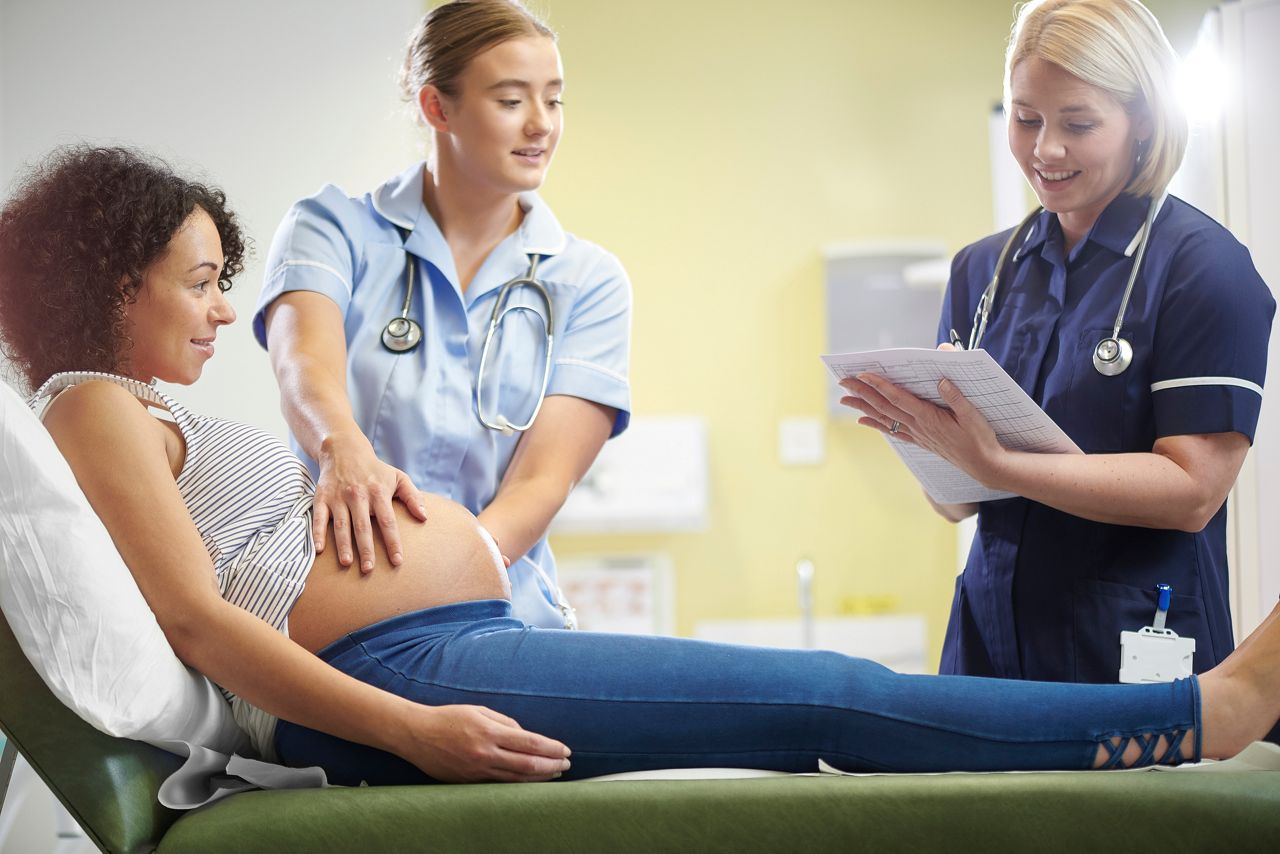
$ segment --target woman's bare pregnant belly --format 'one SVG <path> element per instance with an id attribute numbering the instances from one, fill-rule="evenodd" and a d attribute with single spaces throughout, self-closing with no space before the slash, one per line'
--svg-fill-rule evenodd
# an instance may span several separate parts
<path id="1" fill-rule="evenodd" d="M 302 592 L 289 616 L 289 636 L 312 653 L 352 631 L 406 612 L 458 602 L 510 597 L 509 581 L 496 551 L 472 514 L 454 502 L 435 495 L 423 495 L 428 517 L 425 523 L 413 519 L 398 501 L 394 502 L 404 559 L 400 567 L 391 566 L 375 524 L 375 564 L 373 572 L 363 575 L 355 565 L 344 569 L 339 563 L 330 530 L 324 552 L 317 556 Z"/>

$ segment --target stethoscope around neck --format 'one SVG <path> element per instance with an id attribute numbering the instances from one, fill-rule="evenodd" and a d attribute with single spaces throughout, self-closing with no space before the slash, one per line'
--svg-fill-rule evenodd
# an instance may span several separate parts
<path id="1" fill-rule="evenodd" d="M 481 424 L 487 428 L 507 435 L 528 430 L 534 423 L 545 399 L 551 373 L 554 341 L 554 304 L 545 286 L 536 278 L 541 256 L 530 252 L 528 272 L 523 276 L 518 276 L 503 284 L 499 290 L 490 316 L 478 366 L 474 395 L 474 410 Z M 527 420 L 520 424 L 513 423 L 500 413 L 487 414 L 482 403 L 486 368 L 492 358 L 494 341 L 508 314 L 522 311 L 532 313 L 543 326 L 545 339 L 545 357 L 542 381 L 536 405 Z M 409 317 L 413 294 L 416 264 L 412 255 L 406 252 L 406 277 L 405 294 L 400 313 L 386 324 L 381 337 L 383 346 L 392 353 L 403 354 L 413 351 L 422 341 L 423 331 L 420 324 Z M 545 317 L 530 305 L 508 305 L 511 291 L 520 287 L 529 287 L 541 296 L 546 312 Z"/>
<path id="2" fill-rule="evenodd" d="M 1166 196 L 1162 194 L 1150 201 L 1128 279 L 1110 336 L 1099 341 L 1093 350 L 1092 361 L 1096 371 L 1105 376 L 1118 376 L 1129 367 L 1133 359 L 1132 344 L 1120 335 L 1125 314 L 1150 237 L 1154 221 Z M 1015 244 L 1023 245 L 1030 237 L 1030 227 L 1044 209 L 1038 206 L 1020 223 L 1003 247 L 996 263 L 992 278 L 980 297 L 969 339 L 968 349 L 973 350 L 980 346 L 999 285 L 999 280 L 1010 251 Z"/>

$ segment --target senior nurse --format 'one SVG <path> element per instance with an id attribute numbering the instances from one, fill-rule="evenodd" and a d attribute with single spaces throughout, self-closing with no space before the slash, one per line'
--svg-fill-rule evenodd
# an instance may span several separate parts
<path id="1" fill-rule="evenodd" d="M 453 498 L 478 515 L 508 561 L 515 614 L 533 625 L 560 627 L 572 623 L 572 612 L 557 589 L 554 559 L 545 537 L 548 524 L 607 439 L 628 423 L 629 282 L 616 257 L 566 232 L 534 191 L 542 184 L 562 133 L 563 71 L 553 32 L 517 2 L 506 0 L 455 0 L 428 12 L 412 36 L 400 80 L 404 96 L 415 104 L 430 134 L 433 155 L 360 197 L 330 185 L 292 206 L 274 237 L 254 324 L 256 337 L 269 350 L 294 446 L 318 478 L 313 535 L 322 550 L 330 533 L 341 562 L 369 572 L 380 547 L 396 566 L 404 558 L 391 502 L 401 500 L 418 519 L 425 519 L 417 488 Z M 495 305 L 501 300 L 500 320 L 490 334 Z"/>
<path id="2" fill-rule="evenodd" d="M 1156 610 L 1155 584 L 1173 586 L 1167 626 L 1196 642 L 1193 670 L 1203 673 L 1233 649 L 1228 593 L 1225 501 L 1253 439 L 1259 412 L 1274 301 L 1245 248 L 1214 220 L 1164 191 L 1184 152 L 1188 128 L 1174 97 L 1176 58 L 1153 15 L 1135 0 L 1047 0 L 1022 7 L 1005 58 L 1009 146 L 1044 209 L 1019 228 L 982 239 L 956 255 L 941 314 L 939 341 L 966 340 L 981 322 L 980 301 L 996 273 L 999 278 L 980 343 L 1086 453 L 1082 455 L 1018 453 L 1001 448 L 984 418 L 946 381 L 939 390 L 950 409 L 924 402 L 872 375 L 849 382 L 846 403 L 864 412 L 861 422 L 938 453 L 987 485 L 1021 497 L 937 509 L 953 521 L 978 512 L 978 532 L 957 585 L 941 661 L 941 672 L 1056 681 L 1116 682 L 1122 632 L 1151 624 Z M 1127 284 L 1146 245 L 1116 336 Z"/>

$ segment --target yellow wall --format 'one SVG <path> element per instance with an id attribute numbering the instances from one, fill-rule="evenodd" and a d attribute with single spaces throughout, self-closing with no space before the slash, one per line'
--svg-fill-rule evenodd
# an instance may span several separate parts
<path id="1" fill-rule="evenodd" d="M 662 550 L 675 560 L 677 630 L 688 634 L 698 619 L 796 615 L 795 560 L 806 555 L 816 563 L 815 608 L 820 617 L 880 606 L 927 615 L 932 662 L 936 660 L 952 594 L 955 530 L 932 515 L 915 484 L 877 434 L 825 416 L 826 373 L 818 361 L 825 339 L 821 246 L 836 239 L 939 238 L 952 251 L 992 230 L 986 115 L 1000 95 L 1002 52 L 1012 13 L 1010 0 L 968 0 L 874 5 L 856 0 L 806 0 L 758 4 L 727 0 L 557 1 L 540 4 L 560 34 L 567 79 L 567 131 L 544 194 L 568 230 L 604 245 L 623 259 L 635 291 L 632 379 L 635 414 L 703 414 L 710 426 L 713 491 L 711 529 L 699 535 L 555 537 L 559 556 Z M 809 415 L 827 420 L 827 462 L 817 467 L 782 467 L 776 454 L 778 419 Z M 1189 46 L 1207 1 L 1151 3 L 1181 50 Z"/>

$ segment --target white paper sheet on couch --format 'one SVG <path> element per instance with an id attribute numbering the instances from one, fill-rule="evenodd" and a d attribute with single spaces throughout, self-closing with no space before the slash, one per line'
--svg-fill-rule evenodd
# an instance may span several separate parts
<path id="1" fill-rule="evenodd" d="M 1136 773 L 1155 772 L 1187 773 L 1194 772 L 1265 771 L 1280 771 L 1280 746 L 1267 742 L 1258 741 L 1251 744 L 1245 750 L 1228 760 L 1207 760 L 1197 763 L 1169 766 L 1154 765 L 1137 768 L 1109 770 L 1105 773 L 1128 772 Z M 1051 770 L 1043 771 L 967 772 L 933 772 L 927 775 L 986 773 L 1025 774 L 1061 774 L 1094 773 L 1088 770 L 1067 771 Z M 820 773 L 843 776 L 884 776 L 884 773 L 845 772 L 835 768 L 823 760 L 819 760 Z"/>
<path id="2" fill-rule="evenodd" d="M 254 789 L 298 789 L 330 787 L 325 772 L 319 767 L 291 768 L 254 759 L 237 754 L 230 755 L 183 741 L 154 742 L 157 747 L 186 758 L 183 766 L 163 781 L 158 794 L 159 803 L 171 809 L 188 810 L 213 803 L 231 794 Z"/>

